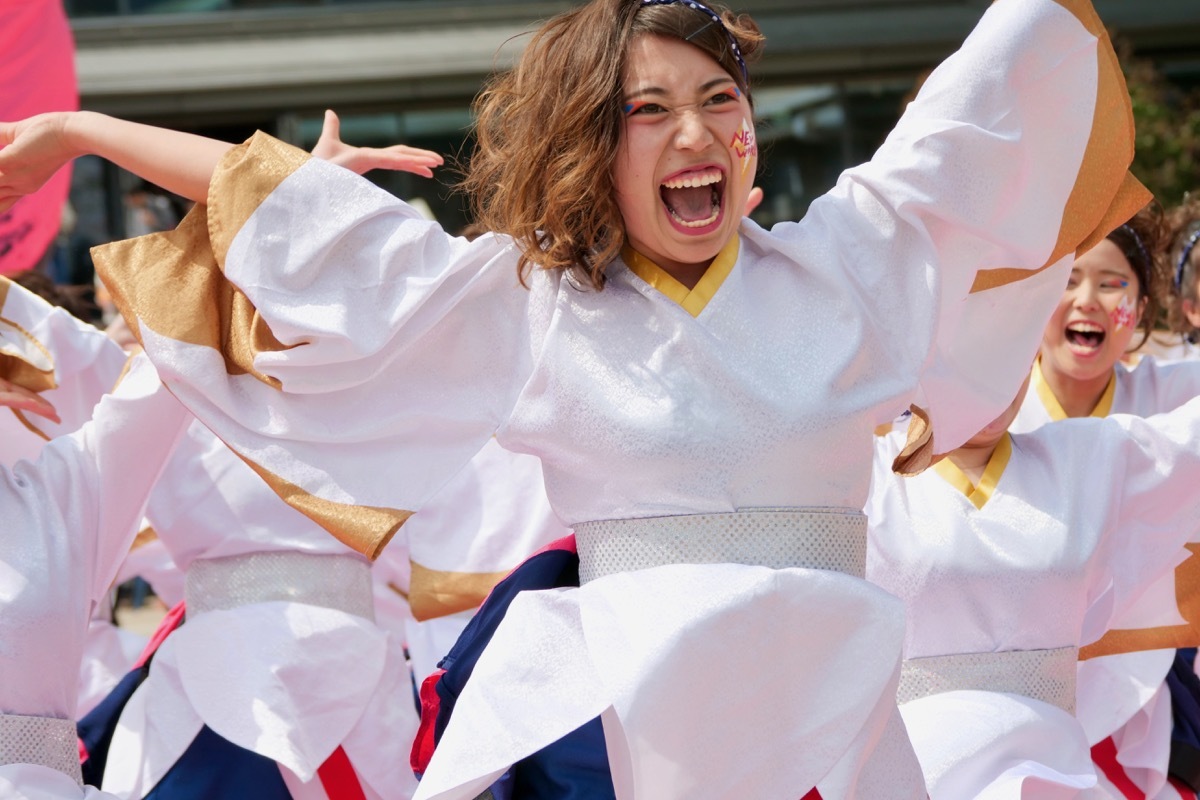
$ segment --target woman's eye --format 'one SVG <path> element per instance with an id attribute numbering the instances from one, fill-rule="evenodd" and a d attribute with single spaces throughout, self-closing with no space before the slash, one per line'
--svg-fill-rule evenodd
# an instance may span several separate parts
<path id="1" fill-rule="evenodd" d="M 718 105 L 737 101 L 740 92 L 735 88 L 731 88 L 715 95 L 709 98 L 708 103 L 711 105 Z"/>
<path id="2" fill-rule="evenodd" d="M 651 114 L 660 113 L 664 111 L 663 107 L 656 103 L 640 102 L 635 102 L 631 103 L 627 103 L 624 108 L 625 114 L 629 116 L 640 114 Z"/>
<path id="3" fill-rule="evenodd" d="M 1101 288 L 1111 290 L 1126 290 L 1129 286 L 1129 281 L 1117 280 L 1115 281 L 1107 281 L 1101 284 Z"/>

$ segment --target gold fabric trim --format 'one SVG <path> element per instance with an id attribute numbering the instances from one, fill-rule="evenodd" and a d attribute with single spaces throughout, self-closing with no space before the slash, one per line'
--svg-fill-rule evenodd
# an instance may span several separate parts
<path id="1" fill-rule="evenodd" d="M 933 439 L 933 431 L 927 412 L 918 406 L 910 405 L 911 416 L 909 420 L 905 446 L 893 461 L 892 468 L 893 472 L 904 477 L 910 477 L 919 474 L 936 462 Z"/>
<path id="2" fill-rule="evenodd" d="M 978 485 L 974 485 L 965 473 L 948 458 L 944 458 L 934 465 L 935 472 L 963 494 L 978 509 L 982 509 L 994 493 L 997 484 L 1009 462 L 1012 452 L 1011 436 L 1005 433 L 992 452 Z"/>
<path id="3" fill-rule="evenodd" d="M 1200 544 L 1186 544 L 1186 548 L 1192 555 L 1175 569 L 1176 601 L 1180 615 L 1186 620 L 1185 624 L 1142 629 L 1119 629 L 1110 631 L 1097 641 L 1080 649 L 1080 660 L 1124 653 L 1164 649 L 1174 649 L 1200 646 Z"/>
<path id="4" fill-rule="evenodd" d="M 1153 199 L 1152 195 L 1128 170 L 1134 155 L 1135 131 L 1131 105 L 1124 77 L 1104 25 L 1093 9 L 1090 0 L 1053 0 L 1078 19 L 1087 31 L 1097 38 L 1098 70 L 1097 94 L 1092 127 L 1081 166 L 1064 211 L 1059 236 L 1051 255 L 1043 267 L 1033 271 L 1008 268 L 979 270 L 970 293 L 988 290 L 1031 277 L 1071 253 L 1082 253 L 1099 243 L 1111 231 L 1128 220 Z"/>
<path id="5" fill-rule="evenodd" d="M 1068 418 L 1066 412 L 1046 380 L 1040 366 L 1040 356 L 1034 363 L 1031 376 L 1031 384 L 1037 395 L 1053 421 L 1060 421 Z M 1116 381 L 1115 370 L 1103 393 L 1089 416 L 1096 418 L 1107 417 L 1111 412 L 1115 395 Z"/>
<path id="6" fill-rule="evenodd" d="M 43 392 L 57 387 L 54 371 L 54 357 L 47 348 L 28 331 L 20 325 L 0 315 L 0 325 L 5 325 L 12 329 L 16 336 L 27 341 L 45 360 L 45 366 L 41 367 L 30 362 L 27 358 L 16 352 L 0 352 L 0 377 L 23 388 L 36 392 Z M 0 309 L 4 309 L 12 281 L 0 275 Z"/>
<path id="7" fill-rule="evenodd" d="M 282 500 L 314 521 L 347 546 L 374 561 L 400 528 L 414 512 L 408 510 L 345 504 L 317 497 L 246 458 L 241 459 L 255 471 Z"/>
<path id="8" fill-rule="evenodd" d="M 723 246 L 693 289 L 689 289 L 648 258 L 626 244 L 622 251 L 622 258 L 631 271 L 639 278 L 682 307 L 693 317 L 697 317 L 709 303 L 731 272 L 737 260 L 740 247 L 740 237 L 736 234 Z"/>
<path id="9" fill-rule="evenodd" d="M 497 583 L 509 575 L 510 571 L 487 573 L 478 573 L 443 571 L 428 568 L 412 560 L 408 599 L 413 616 L 420 622 L 478 608 Z"/>
<path id="10" fill-rule="evenodd" d="M 307 155 L 260 133 L 225 155 L 214 173 L 207 205 L 196 205 L 175 230 L 93 248 L 92 253 L 98 271 L 138 342 L 144 344 L 140 325 L 145 325 L 159 335 L 189 344 L 212 348 L 222 354 L 229 376 L 248 374 L 277 389 L 280 383 L 254 368 L 256 354 L 291 349 L 278 341 L 244 293 L 227 281 L 223 273 L 224 261 L 236 233 L 270 193 L 287 177 L 307 160 Z"/>
<path id="11" fill-rule="evenodd" d="M 137 533 L 130 547 L 131 552 L 148 545 L 159 539 L 155 530 L 151 526 L 146 526 Z"/>

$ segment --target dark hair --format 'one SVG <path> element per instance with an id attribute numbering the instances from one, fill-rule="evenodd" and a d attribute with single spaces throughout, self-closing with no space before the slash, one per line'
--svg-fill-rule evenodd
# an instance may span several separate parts
<path id="1" fill-rule="evenodd" d="M 611 173 L 622 129 L 622 83 L 629 46 L 639 35 L 654 34 L 686 40 L 715 59 L 750 99 L 749 87 L 729 44 L 734 36 L 747 63 L 759 55 L 764 38 L 752 19 L 712 6 L 725 22 L 726 31 L 716 26 L 708 15 L 684 4 L 646 5 L 639 0 L 594 0 L 549 20 L 534 36 L 513 70 L 493 78 L 476 100 L 476 147 L 460 187 L 471 194 L 475 218 L 487 229 L 512 236 L 521 252 L 517 267 L 522 283 L 531 267 L 567 270 L 578 284 L 602 289 L 605 268 L 618 254 L 625 238 L 624 223 L 616 202 Z"/>
<path id="2" fill-rule="evenodd" d="M 66 286 L 56 283 L 45 273 L 35 270 L 28 270 L 8 276 L 12 281 L 55 306 L 60 307 L 80 320 L 92 324 L 97 320 L 99 308 L 88 296 L 88 286 Z"/>
<path id="3" fill-rule="evenodd" d="M 1128 222 L 1112 231 L 1106 238 L 1118 247 L 1129 264 L 1137 279 L 1139 300 L 1145 303 L 1139 326 L 1142 330 L 1142 338 L 1132 350 L 1140 349 L 1148 339 L 1162 312 L 1165 296 L 1169 291 L 1170 279 L 1166 269 L 1163 255 L 1166 239 L 1166 228 L 1161 207 L 1156 202 L 1152 202 L 1141 210 Z"/>

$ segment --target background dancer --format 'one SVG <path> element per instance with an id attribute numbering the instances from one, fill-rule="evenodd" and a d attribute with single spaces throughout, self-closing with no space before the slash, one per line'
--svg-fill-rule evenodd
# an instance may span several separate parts
<path id="1" fill-rule="evenodd" d="M 1175 409 L 1200 393 L 1200 362 L 1164 365 L 1147 356 L 1130 368 L 1119 360 L 1146 340 L 1157 317 L 1167 278 L 1159 260 L 1165 246 L 1161 218 L 1156 207 L 1145 209 L 1077 260 L 1069 285 L 1045 330 L 1040 355 L 1032 371 L 1031 388 L 1013 424 L 1013 432 L 1029 432 L 1052 420 L 1117 413 L 1146 416 Z M 1142 643 L 1129 653 L 1103 656 L 1127 648 L 1117 644 L 1120 633 L 1086 649 L 1079 670 L 1077 711 L 1102 767 L 1102 779 L 1117 793 L 1115 784 L 1128 781 L 1150 796 L 1178 797 L 1178 792 L 1167 784 L 1172 705 L 1165 681 L 1173 660 L 1175 645 L 1168 639 L 1156 650 Z M 1168 575 L 1123 619 L 1111 626 L 1120 629 L 1169 628 L 1183 623 L 1176 598 L 1176 576 Z M 1191 560 L 1182 569 L 1190 572 L 1197 564 Z"/>

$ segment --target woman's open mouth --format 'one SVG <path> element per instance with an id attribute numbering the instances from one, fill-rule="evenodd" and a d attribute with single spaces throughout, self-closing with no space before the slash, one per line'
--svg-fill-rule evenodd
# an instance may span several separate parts
<path id="1" fill-rule="evenodd" d="M 714 167 L 678 173 L 660 185 L 660 195 L 669 218 L 676 228 L 690 234 L 708 233 L 721 219 L 725 181 L 722 171 Z"/>
<path id="2" fill-rule="evenodd" d="M 1074 322 L 1067 325 L 1065 331 L 1065 338 L 1069 348 L 1073 353 L 1083 356 L 1092 356 L 1100 350 L 1106 337 L 1106 333 L 1102 326 L 1089 322 Z"/>

